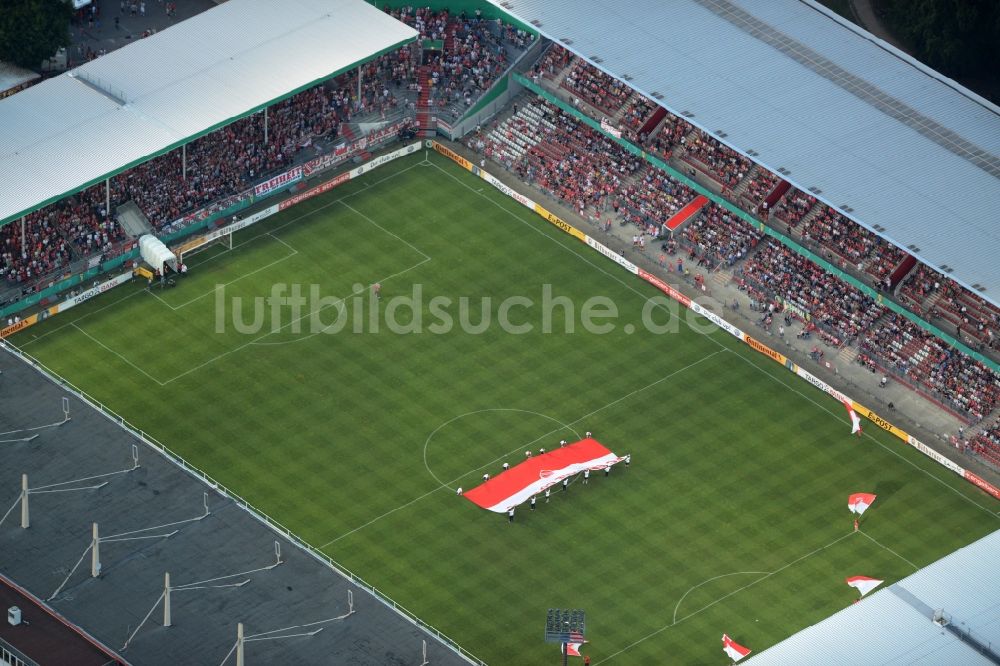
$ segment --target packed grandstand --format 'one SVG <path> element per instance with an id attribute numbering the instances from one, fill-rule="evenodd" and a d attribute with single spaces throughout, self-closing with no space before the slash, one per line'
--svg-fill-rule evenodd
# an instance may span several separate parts
<path id="1" fill-rule="evenodd" d="M 118 205 L 133 200 L 158 231 L 191 224 L 190 213 L 242 193 L 248 186 L 316 154 L 319 144 L 353 138 L 359 123 L 402 122 L 424 125 L 429 113 L 452 121 L 470 108 L 529 46 L 533 35 L 506 22 L 411 7 L 386 11 L 441 46 L 425 51 L 421 42 L 387 54 L 332 81 L 293 96 L 269 109 L 269 142 L 264 144 L 263 114 L 251 115 L 187 145 L 185 177 L 179 149 L 112 177 L 108 211 L 104 185 L 95 185 L 0 228 L 4 304 L 8 306 L 66 276 L 74 265 L 113 258 L 134 246 L 113 214 Z M 649 237 L 675 240 L 675 248 L 707 271 L 728 270 L 749 295 L 805 323 L 834 346 L 854 346 L 861 352 L 857 361 L 892 374 L 962 418 L 977 430 L 958 446 L 1000 468 L 1000 416 L 993 413 L 1000 398 L 1000 378 L 995 371 L 876 302 L 871 297 L 761 233 L 751 225 L 711 204 L 680 220 L 675 215 L 697 197 L 691 189 L 553 105 L 537 98 L 526 100 L 466 139 L 467 144 L 589 218 L 630 225 Z M 552 43 L 530 70 L 535 80 L 545 79 L 595 118 L 612 120 L 624 139 L 650 154 L 708 176 L 727 199 L 817 251 L 829 261 L 976 350 L 997 359 L 1000 309 L 782 179 L 560 46 Z"/>
<path id="2" fill-rule="evenodd" d="M 635 251 L 657 264 L 668 279 L 704 289 L 706 282 L 736 288 L 750 305 L 750 316 L 760 328 L 773 333 L 795 325 L 801 338 L 818 340 L 855 367 L 891 377 L 963 424 L 957 431 L 936 433 L 950 450 L 1000 472 L 1000 308 L 839 211 L 762 166 L 560 44 L 540 37 L 519 22 L 484 18 L 477 13 L 402 6 L 384 10 L 420 33 L 416 41 L 270 106 L 267 114 L 255 113 L 118 174 L 0 227 L 0 299 L 7 327 L 60 297 L 51 287 L 70 276 L 134 251 L 138 240 L 119 222 L 117 211 L 128 203 L 136 205 L 156 233 L 176 235 L 253 194 L 255 186 L 294 167 L 312 164 L 330 151 L 361 161 L 406 132 L 458 139 L 483 167 L 510 173 L 527 188 L 561 203 L 583 223 L 635 238 Z M 743 216 L 707 198 L 660 166 L 665 164 L 736 206 Z M 516 72 L 535 87 L 506 91 Z M 483 112 L 501 82 L 503 104 Z M 452 133 L 473 117 L 463 137 Z"/>

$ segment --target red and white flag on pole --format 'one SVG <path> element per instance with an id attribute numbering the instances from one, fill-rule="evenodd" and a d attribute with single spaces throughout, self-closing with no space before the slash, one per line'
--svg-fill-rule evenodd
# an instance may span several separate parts
<path id="1" fill-rule="evenodd" d="M 851 435 L 857 434 L 860 436 L 862 431 L 861 420 L 855 411 L 851 402 L 844 400 L 843 404 L 847 410 L 851 420 L 852 428 Z"/>
<path id="2" fill-rule="evenodd" d="M 579 632 L 570 632 L 570 641 L 562 643 L 562 649 L 563 653 L 569 656 L 583 657 L 583 655 L 579 652 L 582 645 L 587 642 Z"/>
<path id="3" fill-rule="evenodd" d="M 873 590 L 884 582 L 883 580 L 862 576 L 855 576 L 846 578 L 846 583 L 850 586 L 856 588 L 860 593 L 862 597 Z"/>
<path id="4" fill-rule="evenodd" d="M 872 505 L 876 498 L 876 494 L 866 493 L 857 493 L 849 495 L 848 509 L 853 513 L 860 515 L 862 514 Z"/>
<path id="5" fill-rule="evenodd" d="M 737 662 L 751 653 L 751 650 L 734 642 L 729 636 L 724 633 L 722 637 L 723 649 L 725 653 L 735 662 Z"/>

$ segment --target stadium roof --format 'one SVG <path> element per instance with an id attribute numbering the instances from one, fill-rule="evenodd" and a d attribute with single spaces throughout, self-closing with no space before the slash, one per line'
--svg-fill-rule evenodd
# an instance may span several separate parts
<path id="1" fill-rule="evenodd" d="M 362 0 L 231 0 L 193 18 L 0 101 L 0 220 L 3 224 L 169 150 L 415 39 L 419 33 Z"/>
<path id="2" fill-rule="evenodd" d="M 873 231 L 1000 306 L 1000 228 L 995 224 L 1000 196 L 1000 109 L 864 31 L 807 0 L 764 2 L 757 0 L 490 0 L 542 33 L 753 159 Z"/>
<path id="3" fill-rule="evenodd" d="M 945 557 L 891 586 L 875 593 L 825 620 L 802 631 L 747 660 L 755 666 L 770 664 L 810 664 L 815 666 L 849 664 L 990 664 L 996 662 L 977 650 L 973 642 L 992 647 L 995 658 L 1000 639 L 1000 530 Z M 949 625 L 942 628 L 933 622 L 934 612 L 942 609 Z M 961 640 L 956 632 L 971 637 L 971 641 Z"/>

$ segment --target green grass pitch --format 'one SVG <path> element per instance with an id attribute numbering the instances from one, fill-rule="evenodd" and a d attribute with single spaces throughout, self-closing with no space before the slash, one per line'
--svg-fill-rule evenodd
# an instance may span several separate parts
<path id="1" fill-rule="evenodd" d="M 140 284 L 127 285 L 16 335 L 11 341 L 140 427 L 487 662 L 498 664 L 556 663 L 559 648 L 542 642 L 548 607 L 585 608 L 593 664 L 725 663 L 720 640 L 723 631 L 757 652 L 851 604 L 857 596 L 843 578 L 862 574 L 893 581 L 1000 527 L 993 500 L 872 425 L 862 439 L 852 438 L 843 407 L 722 331 L 626 334 L 624 323 L 639 324 L 643 304 L 659 293 L 464 171 L 432 153 L 406 158 L 249 228 L 234 238 L 234 251 L 210 250 L 192 258 L 192 272 L 174 289 L 149 293 Z M 592 296 L 609 296 L 622 313 L 611 333 L 564 332 L 507 334 L 494 325 L 481 334 L 363 332 L 250 334 L 217 330 L 215 285 L 226 284 L 226 297 L 268 296 L 274 283 L 319 284 L 325 296 L 347 297 L 380 280 L 384 302 L 421 284 L 425 305 L 432 296 L 492 298 L 492 310 L 507 296 L 525 295 L 539 302 L 543 283 L 578 304 Z M 551 447 L 589 431 L 617 454 L 632 453 L 631 469 L 573 484 L 531 513 L 522 507 L 514 524 L 455 495 L 454 488 L 476 486 L 484 471 L 497 474 L 504 459 L 516 464 L 526 448 Z M 855 534 L 846 504 L 849 492 L 877 492 L 878 499 Z M 538 305 L 511 318 L 538 322 Z M 329 324 L 337 307 L 320 312 Z"/>

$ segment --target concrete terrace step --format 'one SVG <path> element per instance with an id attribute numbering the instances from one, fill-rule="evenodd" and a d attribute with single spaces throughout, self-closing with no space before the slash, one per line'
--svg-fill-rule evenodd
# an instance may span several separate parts
<path id="1" fill-rule="evenodd" d="M 843 346 L 837 354 L 838 363 L 845 365 L 852 363 L 857 357 L 859 352 L 854 346 Z"/>

